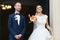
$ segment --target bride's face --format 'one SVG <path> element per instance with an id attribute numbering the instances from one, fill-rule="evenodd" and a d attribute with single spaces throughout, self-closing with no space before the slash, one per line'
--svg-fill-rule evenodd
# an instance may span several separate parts
<path id="1" fill-rule="evenodd" d="M 42 8 L 39 4 L 36 8 L 36 12 L 39 13 L 41 13 L 42 12 Z"/>

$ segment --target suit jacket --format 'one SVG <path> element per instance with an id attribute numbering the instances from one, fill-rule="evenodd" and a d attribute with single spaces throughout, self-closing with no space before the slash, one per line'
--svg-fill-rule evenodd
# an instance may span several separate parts
<path id="1" fill-rule="evenodd" d="M 9 16 L 8 23 L 8 27 L 10 34 L 9 36 L 9 40 L 14 40 L 14 36 L 18 34 L 22 34 L 22 37 L 24 35 L 26 28 L 25 21 L 25 17 L 24 16 L 20 14 L 20 24 L 19 26 L 17 20 L 15 20 L 15 15 L 17 14 L 14 13 L 10 15 Z"/>

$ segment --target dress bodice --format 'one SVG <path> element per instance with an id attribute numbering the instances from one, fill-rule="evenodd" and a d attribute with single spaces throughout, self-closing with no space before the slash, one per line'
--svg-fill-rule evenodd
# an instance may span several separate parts
<path id="1" fill-rule="evenodd" d="M 45 28 L 46 21 L 48 16 L 46 15 L 41 16 L 37 15 L 36 16 L 37 20 L 36 21 L 35 26 L 41 28 Z"/>

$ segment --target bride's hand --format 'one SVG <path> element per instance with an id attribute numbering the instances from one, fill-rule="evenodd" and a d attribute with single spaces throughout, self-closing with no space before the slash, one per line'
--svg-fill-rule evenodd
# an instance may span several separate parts
<path id="1" fill-rule="evenodd" d="M 51 33 L 52 36 L 53 34 L 53 29 L 49 26 L 47 26 L 47 27 Z"/>

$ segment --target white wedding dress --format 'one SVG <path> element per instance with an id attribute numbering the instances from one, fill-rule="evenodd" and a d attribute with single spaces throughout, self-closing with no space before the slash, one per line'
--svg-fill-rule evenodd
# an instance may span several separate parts
<path id="1" fill-rule="evenodd" d="M 36 21 L 34 24 L 34 29 L 28 40 L 49 40 L 50 33 L 49 32 L 47 29 L 46 27 L 45 29 L 46 20 L 48 16 L 46 15 L 41 16 L 37 15 L 36 16 L 37 20 Z"/>

